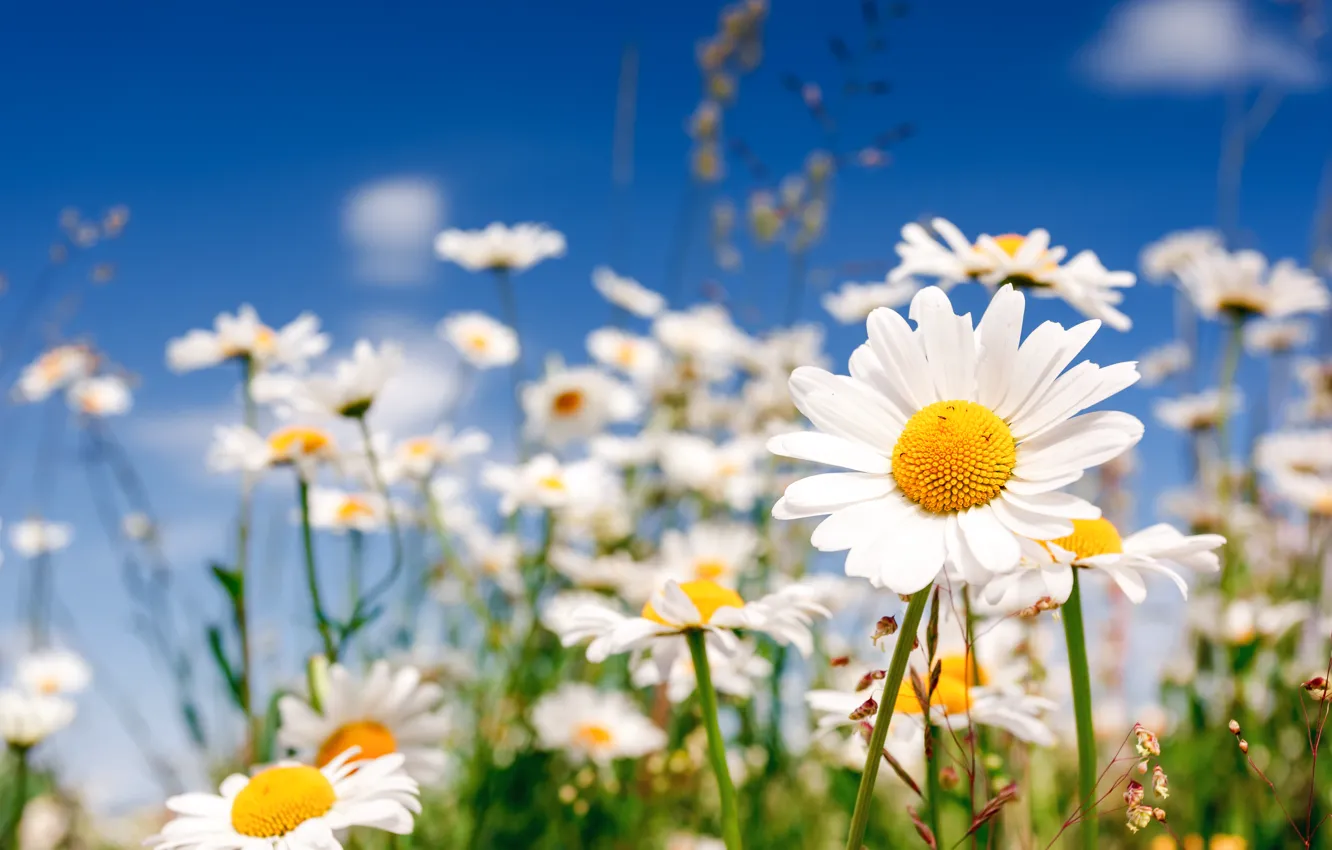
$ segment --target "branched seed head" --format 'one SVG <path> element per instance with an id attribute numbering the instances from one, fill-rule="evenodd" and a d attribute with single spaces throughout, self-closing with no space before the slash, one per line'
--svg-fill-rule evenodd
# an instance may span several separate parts
<path id="1" fill-rule="evenodd" d="M 1135 833 L 1149 825 L 1153 819 L 1154 813 L 1152 807 L 1137 805 L 1129 807 L 1126 811 L 1126 824 L 1131 833 Z"/>
<path id="2" fill-rule="evenodd" d="M 1153 790 L 1156 796 L 1163 800 L 1168 799 L 1169 795 L 1168 784 L 1168 778 L 1160 765 L 1157 765 L 1153 771 L 1152 784 Z"/>
<path id="3" fill-rule="evenodd" d="M 878 703 L 871 697 L 851 712 L 849 718 L 854 721 L 861 721 L 876 714 L 878 710 Z"/>
<path id="4" fill-rule="evenodd" d="M 1136 747 L 1139 755 L 1145 758 L 1149 756 L 1160 756 L 1161 751 L 1157 736 L 1140 723 L 1136 723 L 1132 730 L 1136 737 Z"/>
<path id="5" fill-rule="evenodd" d="M 855 689 L 858 692 L 867 689 L 875 681 L 883 680 L 886 676 L 887 670 L 872 670 L 867 673 L 859 680 Z"/>
<path id="6" fill-rule="evenodd" d="M 1130 780 L 1128 783 L 1123 795 L 1126 805 L 1132 808 L 1138 806 L 1142 801 L 1144 797 L 1144 786 L 1135 780 Z"/>
<path id="7" fill-rule="evenodd" d="M 877 622 L 872 638 L 873 643 L 877 646 L 879 641 L 884 638 L 895 634 L 898 628 L 897 620 L 892 616 L 885 616 L 880 618 Z"/>
<path id="8" fill-rule="evenodd" d="M 1302 683 L 1303 689 L 1314 699 L 1320 702 L 1325 702 L 1332 701 L 1332 686 L 1325 677 L 1318 676 Z"/>
<path id="9" fill-rule="evenodd" d="M 1228 726 L 1229 730 L 1233 735 L 1239 736 L 1241 732 L 1241 728 L 1239 723 L 1234 719 L 1230 719 Z"/>

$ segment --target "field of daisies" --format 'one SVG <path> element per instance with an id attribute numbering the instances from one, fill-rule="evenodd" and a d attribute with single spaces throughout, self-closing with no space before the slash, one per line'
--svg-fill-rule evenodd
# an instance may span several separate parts
<path id="1" fill-rule="evenodd" d="M 135 415 L 128 369 L 90 340 L 49 335 L 12 387 L 12 404 L 42 406 L 48 427 L 107 473 L 90 481 L 105 527 L 77 529 L 50 512 L 4 518 L 5 570 L 20 574 L 21 634 L 7 635 L 0 677 L 0 850 L 404 850 L 408 848 L 647 850 L 1136 847 L 1218 850 L 1332 846 L 1332 776 L 1319 758 L 1332 700 L 1332 364 L 1320 358 L 1332 296 L 1309 260 L 1267 256 L 1212 229 L 1179 230 L 1143 247 L 1138 269 L 1107 269 L 1092 246 L 1061 246 L 1057 226 L 1012 234 L 994 209 L 992 234 L 964 232 L 942 216 L 897 223 L 882 235 L 895 258 L 884 279 L 809 289 L 806 260 L 827 229 L 834 185 L 882 162 L 905 129 L 849 155 L 817 150 L 770 189 L 708 210 L 715 265 L 731 269 L 755 245 L 789 258 L 792 274 L 772 295 L 794 321 L 756 326 L 718 294 L 671 285 L 665 269 L 564 268 L 567 284 L 599 293 L 612 320 L 562 314 L 586 334 L 583 357 L 532 350 L 524 330 L 549 319 L 524 308 L 524 273 L 540 264 L 569 264 L 557 223 L 499 223 L 438 233 L 434 253 L 494 294 L 495 314 L 457 310 L 434 317 L 465 382 L 501 387 L 512 429 L 489 433 L 452 408 L 426 433 L 389 433 L 377 420 L 377 401 L 415 373 L 394 339 L 333 340 L 314 313 L 281 316 L 247 303 L 161 344 L 174 381 L 225 374 L 237 425 L 217 425 L 203 464 L 235 493 L 226 546 L 207 564 L 164 565 L 173 506 L 155 503 L 118 424 Z M 167 696 L 148 724 L 123 716 L 162 791 L 153 804 L 108 816 L 80 798 L 77 765 L 51 749 L 104 703 L 88 700 L 104 675 L 80 653 L 52 572 L 122 568 L 136 626 Z M 729 6 L 697 53 L 705 94 L 689 122 L 691 187 L 715 185 L 729 156 L 722 129 L 743 77 L 761 61 L 765 3 Z M 300 594 L 285 624 L 303 659 L 277 676 L 260 672 L 255 587 L 273 569 L 297 578 Z M 1097 337 L 1132 330 L 1135 287 L 1172 291 L 1172 326 L 1133 362 L 1092 363 L 1083 351 Z M 95 217 L 66 213 L 51 268 L 93 257 L 110 241 L 133 236 L 125 207 Z M 1147 428 L 1171 432 L 1192 480 L 1183 489 L 1143 492 L 1134 453 Z M 256 534 L 260 498 L 277 498 L 295 533 L 290 554 L 273 563 Z M 63 564 L 74 536 L 106 534 L 106 564 Z M 1147 600 L 1170 602 L 1149 647 L 1129 648 Z M 825 325 L 856 338 L 849 362 L 824 353 Z M 176 724 L 191 753 L 158 749 L 158 723 Z M 46 322 L 42 305 L 8 303 L 18 326 Z M 180 570 L 202 570 L 208 598 L 181 591 Z M 1127 397 L 1151 393 L 1148 422 L 1122 411 Z M 817 118 L 822 94 L 805 84 L 798 96 Z M 1154 699 L 1129 710 L 1125 692 L 1146 687 Z M 203 777 L 176 769 L 184 759 L 208 765 Z M 29 462 L 57 450 L 42 440 Z"/>

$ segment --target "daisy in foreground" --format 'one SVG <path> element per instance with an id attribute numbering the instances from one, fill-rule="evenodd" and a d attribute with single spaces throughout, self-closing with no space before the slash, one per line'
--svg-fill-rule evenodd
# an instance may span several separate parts
<path id="1" fill-rule="evenodd" d="M 351 763 L 356 753 L 351 750 L 321 768 L 286 761 L 260 771 L 251 778 L 236 773 L 222 782 L 219 794 L 191 793 L 168 798 L 166 806 L 178 815 L 145 844 L 160 850 L 342 850 L 334 831 L 360 826 L 405 835 L 413 830 L 413 814 L 420 811 L 418 784 L 402 772 L 403 756 L 397 754 Z"/>
<path id="2" fill-rule="evenodd" d="M 924 288 L 913 300 L 910 314 L 917 324 L 915 331 L 891 309 L 874 310 L 868 321 L 868 340 L 850 358 L 850 377 L 806 366 L 795 370 L 789 380 L 794 403 L 819 431 L 779 435 L 767 443 L 772 453 L 852 470 L 811 476 L 792 483 L 772 509 L 775 519 L 794 519 L 829 514 L 812 533 L 811 543 L 821 551 L 847 551 L 846 572 L 904 595 L 930 586 L 946 562 L 956 565 L 966 582 L 981 583 L 1018 565 L 1023 538 L 1053 539 L 1074 533 L 1072 519 L 1099 519 L 1098 507 L 1060 490 L 1092 468 L 1117 456 L 1140 440 L 1144 427 L 1134 416 L 1112 410 L 1076 415 L 1134 383 L 1139 376 L 1132 362 L 1102 367 L 1085 361 L 1064 372 L 1101 324 L 1093 319 L 1069 329 L 1045 322 L 1019 344 L 1025 301 L 1021 293 L 1006 285 L 997 292 L 975 330 L 969 316 L 955 316 L 947 295 L 937 287 Z"/>

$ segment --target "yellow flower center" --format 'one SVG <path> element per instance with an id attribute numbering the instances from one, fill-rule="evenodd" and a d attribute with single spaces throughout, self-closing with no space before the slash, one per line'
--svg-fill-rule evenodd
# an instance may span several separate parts
<path id="1" fill-rule="evenodd" d="M 613 736 L 611 732 L 606 726 L 592 723 L 580 725 L 576 730 L 573 737 L 576 742 L 588 749 L 599 749 L 605 747 L 613 741 Z"/>
<path id="2" fill-rule="evenodd" d="M 1016 443 L 1006 423 L 982 404 L 960 400 L 937 402 L 922 408 L 909 419 L 893 450 L 892 474 L 903 494 L 929 511 L 936 513 L 959 511 L 987 503 L 997 496 L 1009 479 L 1016 464 Z"/>
<path id="3" fill-rule="evenodd" d="M 736 591 L 722 586 L 711 580 L 701 579 L 682 583 L 678 586 L 695 606 L 699 613 L 701 624 L 707 624 L 718 609 L 725 607 L 743 608 L 744 601 Z M 678 624 L 667 622 L 657 613 L 649 601 L 642 610 L 642 617 L 662 625 L 673 626 Z"/>
<path id="4" fill-rule="evenodd" d="M 1332 516 L 1332 493 L 1323 493 L 1315 502 L 1312 509 L 1312 513 L 1325 516 Z"/>
<path id="5" fill-rule="evenodd" d="M 1117 530 L 1109 520 L 1102 518 L 1088 520 L 1072 519 L 1074 529 L 1071 535 L 1046 542 L 1073 553 L 1079 559 L 1105 554 L 1121 554 L 1123 551 L 1121 538 Z"/>
<path id="6" fill-rule="evenodd" d="M 49 696 L 60 692 L 60 682 L 54 677 L 47 676 L 38 681 L 37 685 L 37 689 L 41 694 Z"/>
<path id="7" fill-rule="evenodd" d="M 466 346 L 476 352 L 485 352 L 489 347 L 489 336 L 478 332 L 468 335 L 465 340 Z"/>
<path id="8" fill-rule="evenodd" d="M 435 444 L 432 438 L 428 437 L 419 437 L 407 440 L 404 444 L 403 449 L 408 456 L 414 458 L 427 458 L 434 454 L 435 448 Z"/>
<path id="9" fill-rule="evenodd" d="M 552 401 L 552 410 L 558 416 L 571 416 L 577 414 L 584 406 L 584 394 L 578 390 L 566 390 L 556 395 Z"/>
<path id="10" fill-rule="evenodd" d="M 351 523 L 359 519 L 373 518 L 375 512 L 365 500 L 355 496 L 346 496 L 335 512 L 335 519 L 341 523 Z"/>
<path id="11" fill-rule="evenodd" d="M 304 426 L 290 426 L 275 431 L 268 438 L 269 447 L 279 460 L 292 460 L 300 456 L 309 456 L 331 448 L 332 440 L 328 434 L 318 429 Z"/>
<path id="12" fill-rule="evenodd" d="M 697 561 L 694 566 L 695 579 L 713 581 L 725 575 L 728 571 L 727 565 L 719 559 L 711 558 Z"/>
<path id="13" fill-rule="evenodd" d="M 965 714 L 970 708 L 970 688 L 975 685 L 984 685 L 988 680 L 985 671 L 976 664 L 974 671 L 970 670 L 970 660 L 964 653 L 942 657 L 939 661 L 941 668 L 939 681 L 930 699 L 931 706 L 942 706 L 946 713 L 953 716 Z M 918 715 L 924 713 L 910 681 L 904 681 L 898 692 L 895 702 L 895 711 Z"/>
<path id="14" fill-rule="evenodd" d="M 617 345 L 615 356 L 615 361 L 620 365 L 624 367 L 631 367 L 637 360 L 637 349 L 635 345 L 628 341 L 622 341 Z"/>
<path id="15" fill-rule="evenodd" d="M 543 477 L 538 480 L 538 484 L 542 489 L 557 491 L 563 491 L 566 489 L 562 478 L 553 475 Z"/>
<path id="16" fill-rule="evenodd" d="M 264 354 L 271 353 L 276 346 L 277 336 L 275 332 L 270 328 L 266 326 L 260 326 L 256 331 L 253 344 L 256 352 Z"/>
<path id="17" fill-rule="evenodd" d="M 232 803 L 231 824 L 237 833 L 254 838 L 273 838 L 285 835 L 307 821 L 324 815 L 331 810 L 336 801 L 336 795 L 330 782 L 317 768 L 302 765 L 270 768 L 258 774 L 237 794 Z"/>
<path id="18" fill-rule="evenodd" d="M 1015 257 L 1018 252 L 1026 241 L 1026 237 L 1018 234 L 1011 233 L 993 237 L 993 241 L 1011 257 Z"/>
<path id="19" fill-rule="evenodd" d="M 316 757 L 316 764 L 321 767 L 328 764 L 354 746 L 360 748 L 355 760 L 370 760 L 396 752 L 397 746 L 395 738 L 385 726 L 377 722 L 365 720 L 348 723 L 338 728 L 321 746 Z"/>

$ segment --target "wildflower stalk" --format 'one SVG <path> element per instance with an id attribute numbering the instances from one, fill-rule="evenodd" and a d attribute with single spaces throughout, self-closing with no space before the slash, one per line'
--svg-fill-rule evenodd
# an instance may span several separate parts
<path id="1" fill-rule="evenodd" d="M 338 660 L 338 644 L 333 638 L 331 623 L 323 607 L 318 578 L 313 542 L 309 502 L 309 485 L 303 477 L 298 477 L 298 493 L 301 521 L 302 544 L 304 552 L 305 575 L 316 624 L 323 644 L 325 657 L 331 664 Z"/>
<path id="2" fill-rule="evenodd" d="M 521 459 L 525 460 L 528 455 L 528 447 L 522 431 L 523 417 L 521 398 L 521 385 L 524 378 L 524 359 L 522 346 L 518 355 L 509 368 L 515 414 L 514 425 L 514 439 Z M 515 334 L 519 333 L 518 324 L 517 303 L 510 272 L 507 268 L 499 267 L 493 271 L 504 321 Z"/>
<path id="3" fill-rule="evenodd" d="M 259 730 L 253 710 L 252 678 L 252 657 L 247 600 L 247 579 L 249 555 L 249 542 L 253 508 L 252 496 L 254 483 L 252 475 L 247 472 L 242 476 L 239 512 L 237 523 L 237 543 L 234 572 L 237 588 L 233 598 L 233 615 L 240 647 L 240 666 L 239 687 L 241 707 L 244 714 L 247 733 L 246 752 L 252 754 L 256 751 Z M 241 359 L 242 374 L 241 389 L 243 404 L 244 424 L 252 431 L 257 430 L 258 420 L 257 407 L 253 396 L 252 387 L 255 371 L 253 360 L 247 356 Z"/>
<path id="4" fill-rule="evenodd" d="M 1228 507 L 1230 496 L 1230 477 L 1226 465 L 1230 458 L 1230 406 L 1243 347 L 1243 321 L 1238 317 L 1232 317 L 1228 330 L 1219 384 L 1219 406 L 1216 432 L 1222 472 L 1218 483 L 1220 500 L 1223 510 Z"/>
<path id="5" fill-rule="evenodd" d="M 943 841 L 941 829 L 943 800 L 943 792 L 940 780 L 940 764 L 944 743 L 941 728 L 936 724 L 927 720 L 927 785 L 929 826 L 935 840 L 935 847 L 947 846 Z"/>
<path id="6" fill-rule="evenodd" d="M 709 663 L 706 651 L 705 634 L 702 630 L 694 629 L 686 633 L 697 680 L 697 688 L 707 736 L 709 756 L 718 784 L 721 801 L 722 834 L 727 850 L 742 850 L 742 839 L 740 831 L 736 793 L 728 768 L 724 744 L 719 724 L 717 698 L 711 678 Z"/>
<path id="7" fill-rule="evenodd" d="M 18 846 L 17 838 L 27 801 L 29 768 L 28 761 L 28 747 L 11 745 L 10 751 L 16 763 L 10 788 L 11 800 L 11 810 L 8 817 L 0 846 L 4 848 L 14 848 Z"/>
<path id="8" fill-rule="evenodd" d="M 1064 625 L 1075 715 L 1079 771 L 1078 793 L 1081 846 L 1086 850 L 1094 850 L 1097 846 L 1097 820 L 1094 813 L 1097 778 L 1097 751 L 1093 724 L 1090 675 L 1086 645 L 1078 572 L 1074 568 L 1072 590 L 1061 610 Z"/>
<path id="9" fill-rule="evenodd" d="M 869 816 L 873 792 L 898 691 L 901 685 L 923 613 L 930 595 L 928 587 L 913 595 L 907 607 L 884 684 L 881 702 L 869 742 L 866 762 L 862 775 L 846 844 L 847 850 L 861 850 Z"/>

